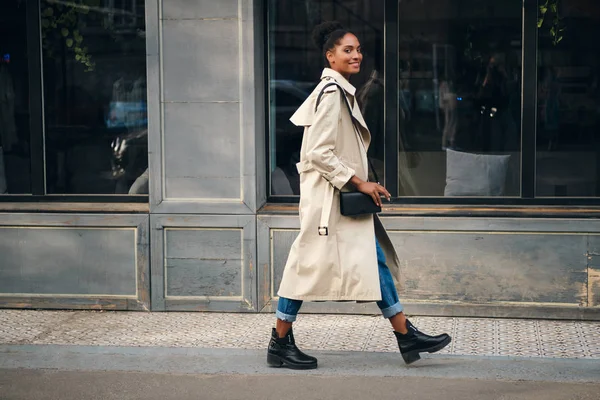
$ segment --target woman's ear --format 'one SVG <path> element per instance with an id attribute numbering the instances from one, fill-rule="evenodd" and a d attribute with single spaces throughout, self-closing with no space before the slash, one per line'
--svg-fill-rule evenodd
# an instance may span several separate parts
<path id="1" fill-rule="evenodd" d="M 326 57 L 330 65 L 334 64 L 335 62 L 335 57 L 332 51 L 330 50 L 329 49 L 326 53 Z"/>

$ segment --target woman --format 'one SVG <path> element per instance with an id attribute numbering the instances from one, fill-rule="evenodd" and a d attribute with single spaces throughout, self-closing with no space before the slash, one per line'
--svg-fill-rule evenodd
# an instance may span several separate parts
<path id="1" fill-rule="evenodd" d="M 390 320 L 405 362 L 410 363 L 420 359 L 419 352 L 438 352 L 452 340 L 446 334 L 434 337 L 419 332 L 405 317 L 387 261 L 397 277 L 399 262 L 391 242 L 378 218 L 370 214 L 356 217 L 341 216 L 339 205 L 339 191 L 357 190 L 370 196 L 376 204 L 381 205 L 381 195 L 390 200 L 390 193 L 378 183 L 368 182 L 368 164 L 366 152 L 370 142 L 370 135 L 355 99 L 355 89 L 348 81 L 350 76 L 359 72 L 362 59 L 361 47 L 357 37 L 336 22 L 326 22 L 316 27 L 313 36 L 316 44 L 322 50 L 326 65 L 319 85 L 291 118 L 295 125 L 305 127 L 301 151 L 301 160 L 297 165 L 300 176 L 300 232 L 291 249 L 278 294 L 277 322 L 268 349 L 268 365 L 298 369 L 317 368 L 317 359 L 303 353 L 296 347 L 292 327 L 303 301 L 376 301 L 384 316 Z"/>

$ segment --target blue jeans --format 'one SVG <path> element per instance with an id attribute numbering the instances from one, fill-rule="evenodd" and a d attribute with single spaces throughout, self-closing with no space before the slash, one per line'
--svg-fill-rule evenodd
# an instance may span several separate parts
<path id="1" fill-rule="evenodd" d="M 378 307 L 380 308 L 384 318 L 390 318 L 403 311 L 403 307 L 400 302 L 398 296 L 391 273 L 386 263 L 385 255 L 376 238 L 376 244 L 378 267 L 382 300 L 377 302 Z M 277 318 L 284 321 L 291 322 L 295 321 L 300 308 L 303 302 L 302 300 L 296 300 L 280 297 L 278 303 L 276 314 Z"/>

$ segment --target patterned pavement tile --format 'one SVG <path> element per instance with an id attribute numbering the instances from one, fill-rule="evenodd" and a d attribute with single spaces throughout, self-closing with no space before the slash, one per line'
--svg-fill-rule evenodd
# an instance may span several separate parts
<path id="1" fill-rule="evenodd" d="M 188 347 L 266 349 L 275 320 L 274 314 L 252 314 L 175 312 L 165 313 L 130 312 L 0 310 L 0 344 L 49 344 L 72 345 Z M 453 343 L 438 354 L 600 359 L 600 322 L 527 320 L 471 318 L 411 317 L 411 321 L 423 332 L 434 335 L 446 332 L 453 336 Z M 397 343 L 389 322 L 380 316 L 358 315 L 332 315 L 302 314 L 294 325 L 294 333 L 300 348 L 307 350 L 390 352 L 398 352 Z"/>
<path id="2" fill-rule="evenodd" d="M 22 344 L 29 343 L 38 337 L 76 315 L 76 313 L 71 312 L 37 311 L 3 310 L 0 313 L 0 343 L 9 344 Z"/>

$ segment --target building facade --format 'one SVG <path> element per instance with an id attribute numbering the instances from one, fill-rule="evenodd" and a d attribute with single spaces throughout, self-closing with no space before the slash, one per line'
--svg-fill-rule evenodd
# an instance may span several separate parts
<path id="1" fill-rule="evenodd" d="M 312 27 L 324 20 L 339 20 L 360 38 L 364 56 L 361 72 L 352 81 L 373 139 L 368 153 L 394 200 L 381 213 L 402 263 L 401 297 L 410 314 L 539 318 L 600 319 L 600 43 L 600 4 L 592 0 L 193 0 L 7 0 L 0 8 L 0 307 L 132 310 L 270 312 L 277 306 L 276 292 L 289 249 L 297 234 L 299 179 L 296 169 L 302 133 L 288 119 L 317 83 L 324 63 L 311 38 Z M 308 303 L 305 312 L 376 313 L 375 304 Z"/>

